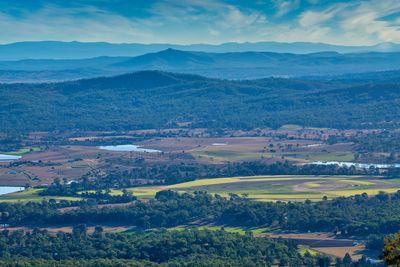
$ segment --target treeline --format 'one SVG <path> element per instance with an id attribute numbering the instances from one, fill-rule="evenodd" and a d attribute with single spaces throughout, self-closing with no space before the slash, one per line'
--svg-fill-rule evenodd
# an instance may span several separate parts
<path id="1" fill-rule="evenodd" d="M 233 194 L 229 200 L 216 195 L 212 196 L 203 192 L 195 192 L 195 194 L 181 194 L 171 191 L 161 191 L 156 194 L 156 199 L 144 203 L 139 201 L 126 206 L 97 208 L 86 204 L 75 210 L 61 211 L 55 206 L 45 201 L 41 203 L 0 203 L 1 218 L 0 223 L 14 226 L 29 225 L 40 226 L 90 223 L 95 224 L 118 223 L 122 225 L 130 225 L 145 229 L 163 227 L 173 227 L 198 221 L 220 225 L 226 225 L 248 227 L 274 227 L 285 230 L 314 231 L 328 231 L 336 234 L 347 235 L 389 234 L 397 232 L 400 227 L 400 192 L 390 195 L 383 192 L 370 198 L 366 193 L 347 198 L 340 198 L 312 203 L 311 201 L 282 203 L 262 202 L 254 202 Z"/>
<path id="2" fill-rule="evenodd" d="M 343 142 L 351 142 L 355 144 L 358 152 L 362 153 L 371 152 L 376 152 L 397 153 L 400 149 L 400 134 L 396 132 L 392 131 L 383 131 L 378 133 L 374 132 L 365 134 L 361 132 L 351 136 L 337 135 L 330 135 L 327 140 L 327 143 L 332 144 Z"/>
<path id="3" fill-rule="evenodd" d="M 246 162 L 223 164 L 199 164 L 195 163 L 191 164 L 183 163 L 179 164 L 157 165 L 146 166 L 135 168 L 129 171 L 117 172 L 102 176 L 94 175 L 91 173 L 83 176 L 79 183 L 63 184 L 55 183 L 45 190 L 40 193 L 43 195 L 49 195 L 72 196 L 77 195 L 78 192 L 86 190 L 93 190 L 113 188 L 126 188 L 145 184 L 156 185 L 167 185 L 180 183 L 205 178 L 213 178 L 243 176 L 266 175 L 380 175 L 379 170 L 374 168 L 366 169 L 357 169 L 354 167 L 340 167 L 336 165 L 312 165 L 314 164 L 298 165 L 294 164 L 287 161 L 270 164 L 266 164 L 261 161 L 253 161 L 251 162 Z M 91 179 L 87 178 L 91 175 Z"/>
<path id="4" fill-rule="evenodd" d="M 350 138 L 350 141 L 358 145 L 358 150 L 362 152 L 388 152 L 397 153 L 400 149 L 400 134 L 394 133 L 384 133 L 378 134 L 369 134 L 365 136 L 358 137 L 356 136 Z"/>

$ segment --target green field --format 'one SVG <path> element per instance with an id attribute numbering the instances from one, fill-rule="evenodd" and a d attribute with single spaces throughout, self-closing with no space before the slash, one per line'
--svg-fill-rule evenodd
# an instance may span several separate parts
<path id="1" fill-rule="evenodd" d="M 350 196 L 365 193 L 369 195 L 375 195 L 382 191 L 389 193 L 397 192 L 400 188 L 400 179 L 383 179 L 379 177 L 363 176 L 324 176 L 279 175 L 275 176 L 257 176 L 205 179 L 202 179 L 189 182 L 165 186 L 137 187 L 127 189 L 140 199 L 148 199 L 153 198 L 158 191 L 170 189 L 180 193 L 192 193 L 196 191 L 205 191 L 211 194 L 217 194 L 223 197 L 228 197 L 232 194 L 243 196 L 256 201 L 304 201 L 308 199 L 314 201 L 319 201 L 325 196 L 330 199 L 341 196 Z M 0 202 L 9 201 L 13 202 L 20 201 L 41 201 L 44 197 L 38 195 L 39 191 L 44 189 L 32 189 L 22 192 L 0 196 Z M 68 200 L 80 200 L 80 198 L 74 197 L 54 197 L 50 196 L 45 199 Z M 123 190 L 115 189 L 111 189 L 111 195 L 121 195 Z"/>
<path id="2" fill-rule="evenodd" d="M 310 255 L 315 256 L 319 253 L 305 246 L 301 245 L 298 246 L 299 250 L 299 253 L 303 256 L 308 252 Z"/>
<path id="3" fill-rule="evenodd" d="M 40 196 L 38 193 L 44 189 L 30 189 L 24 191 L 10 194 L 6 195 L 0 196 L 0 202 L 28 202 L 33 201 L 38 202 L 43 200 L 44 199 L 67 200 L 71 200 L 75 201 L 77 200 L 81 200 L 81 198 L 75 197 L 47 196 Z"/>
<path id="4" fill-rule="evenodd" d="M 303 201 L 308 199 L 315 201 L 321 200 L 325 196 L 331 198 L 361 194 L 365 192 L 370 195 L 374 195 L 382 191 L 389 193 L 397 192 L 400 188 L 400 179 L 381 179 L 380 177 L 348 176 L 253 176 L 249 177 L 238 177 L 226 178 L 202 179 L 184 183 L 166 186 L 142 187 L 130 188 L 129 191 L 140 198 L 150 198 L 154 196 L 157 191 L 170 189 L 179 192 L 193 193 L 195 191 L 207 191 L 208 193 L 221 195 L 228 198 L 231 193 L 241 196 L 245 193 L 249 199 L 260 201 Z"/>
<path id="5" fill-rule="evenodd" d="M 2 153 L 10 155 L 16 155 L 25 154 L 31 152 L 37 152 L 42 150 L 39 148 L 23 148 L 21 149 L 20 149 L 16 151 L 6 152 L 2 152 Z"/>

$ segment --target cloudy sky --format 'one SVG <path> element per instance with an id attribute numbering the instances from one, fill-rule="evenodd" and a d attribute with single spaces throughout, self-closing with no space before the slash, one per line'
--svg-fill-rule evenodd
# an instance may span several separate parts
<path id="1" fill-rule="evenodd" d="M 8 43 L 22 41 L 58 40 L 63 41 L 103 41 L 117 43 L 174 43 L 178 44 L 207 43 L 272 41 L 289 42 L 305 41 L 352 45 L 367 45 L 385 42 L 400 43 L 400 0 L 233 0 L 72 0 L 0 0 L 0 43 Z"/>

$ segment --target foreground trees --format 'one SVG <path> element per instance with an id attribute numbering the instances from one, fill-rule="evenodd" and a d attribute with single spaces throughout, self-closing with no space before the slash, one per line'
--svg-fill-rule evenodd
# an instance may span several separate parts
<path id="1" fill-rule="evenodd" d="M 299 266 L 308 262 L 312 263 L 318 259 L 309 255 L 302 256 L 297 253 L 297 247 L 293 243 L 265 238 L 256 238 L 246 235 L 233 234 L 222 231 L 199 231 L 195 230 L 175 231 L 159 231 L 147 233 L 134 233 L 126 234 L 120 233 L 104 234 L 99 227 L 92 235 L 87 235 L 84 226 L 76 226 L 71 234 L 60 232 L 56 235 L 50 235 L 45 231 L 35 230 L 31 233 L 15 232 L 10 233 L 6 231 L 0 232 L 0 258 L 6 262 L 17 260 L 23 262 L 41 259 L 42 261 L 77 262 L 89 263 L 96 259 L 101 258 L 96 266 L 109 266 L 110 260 L 120 263 L 120 266 L 157 266 L 161 264 L 170 264 L 174 266 L 186 265 L 193 266 L 269 266 L 273 264 L 282 263 Z"/>
<path id="2" fill-rule="evenodd" d="M 385 239 L 385 245 L 383 251 L 383 258 L 386 264 L 390 266 L 400 266 L 400 233 L 399 233 L 392 239 L 389 238 Z"/>
<path id="3" fill-rule="evenodd" d="M 343 197 L 332 200 L 327 200 L 313 203 L 309 201 L 303 202 L 276 203 L 268 202 L 254 202 L 236 195 L 231 195 L 231 199 L 226 199 L 217 195 L 213 196 L 204 192 L 195 192 L 195 194 L 181 194 L 171 191 L 161 191 L 156 195 L 156 199 L 145 203 L 138 201 L 125 206 L 99 207 L 83 201 L 74 204 L 80 204 L 79 208 L 63 211 L 58 209 L 67 205 L 67 200 L 60 203 L 53 201 L 44 201 L 40 203 L 0 203 L 0 223 L 15 226 L 29 225 L 40 226 L 50 225 L 54 226 L 67 224 L 74 225 L 86 223 L 97 224 L 116 223 L 135 226 L 145 229 L 160 227 L 173 227 L 198 221 L 220 225 L 227 225 L 247 227 L 274 227 L 287 230 L 314 231 L 326 231 L 339 233 L 343 235 L 364 235 L 375 234 L 382 235 L 396 233 L 400 227 L 400 192 L 390 195 L 383 192 L 373 197 L 363 194 L 347 198 Z"/>

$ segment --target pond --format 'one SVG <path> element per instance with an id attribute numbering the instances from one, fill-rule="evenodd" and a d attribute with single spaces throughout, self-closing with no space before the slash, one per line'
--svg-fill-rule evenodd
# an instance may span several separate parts
<path id="1" fill-rule="evenodd" d="M 0 162 L 13 162 L 11 161 L 17 160 L 23 157 L 19 156 L 13 155 L 0 154 Z"/>
<path id="2" fill-rule="evenodd" d="M 3 195 L 16 192 L 21 191 L 22 191 L 26 188 L 22 187 L 6 186 L 0 186 L 0 195 Z"/>
<path id="3" fill-rule="evenodd" d="M 141 146 L 137 145 L 117 145 L 115 146 L 99 146 L 100 149 L 111 151 L 126 151 L 143 152 L 147 152 L 152 153 L 161 152 L 163 151 L 153 149 L 149 149 L 141 148 Z"/>
<path id="4" fill-rule="evenodd" d="M 370 168 L 372 167 L 380 169 L 392 168 L 392 167 L 396 168 L 400 168 L 400 164 L 375 164 L 363 163 L 345 162 L 329 161 L 325 162 L 321 161 L 317 161 L 317 162 L 308 163 L 306 164 L 323 165 L 337 165 L 341 167 L 350 167 L 352 166 L 360 168 Z"/>

